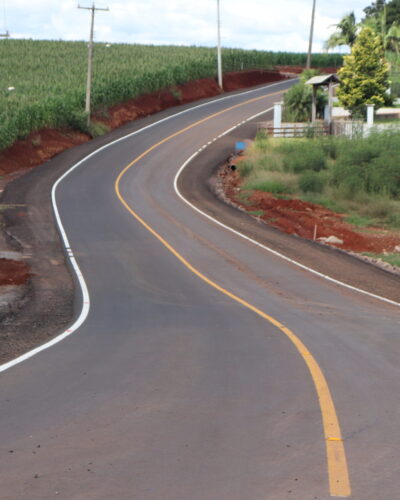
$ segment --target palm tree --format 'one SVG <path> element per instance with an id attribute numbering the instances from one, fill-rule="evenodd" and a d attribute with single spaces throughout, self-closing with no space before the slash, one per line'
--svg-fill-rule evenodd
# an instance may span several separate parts
<path id="1" fill-rule="evenodd" d="M 357 37 L 358 27 L 359 27 L 356 21 L 354 12 L 351 12 L 343 17 L 338 24 L 334 25 L 336 28 L 336 32 L 332 34 L 329 38 L 325 43 L 325 49 L 328 50 L 334 48 L 338 46 L 349 45 L 347 46 L 352 47 Z"/>
<path id="2" fill-rule="evenodd" d="M 398 22 L 394 22 L 388 31 L 385 38 L 385 46 L 389 49 L 391 49 L 395 51 L 398 57 L 400 56 L 400 25 Z"/>

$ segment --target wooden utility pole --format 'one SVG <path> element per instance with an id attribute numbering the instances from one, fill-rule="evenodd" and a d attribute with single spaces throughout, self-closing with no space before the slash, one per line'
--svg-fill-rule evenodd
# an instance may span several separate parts
<path id="1" fill-rule="evenodd" d="M 311 22 L 310 33 L 309 42 L 309 46 L 307 58 L 306 68 L 309 69 L 311 68 L 311 58 L 312 52 L 313 38 L 314 30 L 315 16 L 316 4 L 316 0 L 313 0 L 313 4 Z"/>
<path id="2" fill-rule="evenodd" d="M 92 78 L 93 56 L 93 45 L 94 31 L 94 27 L 95 11 L 109 11 L 109 8 L 96 8 L 94 1 L 91 7 L 83 7 L 78 4 L 78 8 L 91 11 L 91 23 L 89 43 L 88 50 L 88 69 L 87 78 L 86 99 L 85 110 L 88 115 L 88 125 L 90 124 L 91 102 L 91 90 Z"/>
<path id="3" fill-rule="evenodd" d="M 217 44 L 217 55 L 218 77 L 218 84 L 221 89 L 223 89 L 222 65 L 221 43 L 221 28 L 220 7 L 220 0 L 217 0 L 217 39 L 218 37 Z"/>

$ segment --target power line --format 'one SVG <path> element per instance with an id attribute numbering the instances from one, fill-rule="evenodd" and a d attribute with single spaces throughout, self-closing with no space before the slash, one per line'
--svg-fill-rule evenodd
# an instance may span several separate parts
<path id="1" fill-rule="evenodd" d="M 91 90 L 92 78 L 93 56 L 93 47 L 94 27 L 95 11 L 109 11 L 109 8 L 96 8 L 94 1 L 91 7 L 83 7 L 78 4 L 78 9 L 88 10 L 91 11 L 91 23 L 89 43 L 88 50 L 88 69 L 87 78 L 86 99 L 85 110 L 88 115 L 88 124 L 90 124 L 91 102 Z"/>

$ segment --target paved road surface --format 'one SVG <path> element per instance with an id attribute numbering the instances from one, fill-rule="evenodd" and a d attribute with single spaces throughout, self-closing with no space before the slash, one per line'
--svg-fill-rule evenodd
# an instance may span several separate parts
<path id="1" fill-rule="evenodd" d="M 340 457 L 328 457 L 322 418 L 337 416 L 342 434 L 331 449 L 340 452 L 343 437 L 353 498 L 359 500 L 398 499 L 400 433 L 398 429 L 400 406 L 397 395 L 400 379 L 400 309 L 326 282 L 229 233 L 188 208 L 175 194 L 172 182 L 179 167 L 198 148 L 242 120 L 270 107 L 278 96 L 266 96 L 289 85 L 284 83 L 197 108 L 161 123 L 97 154 L 68 176 L 58 187 L 57 202 L 72 248 L 88 284 L 91 302 L 90 313 L 83 326 L 65 341 L 0 374 L 0 454 L 1 500 L 37 499 L 94 500 L 240 500 L 329 499 L 336 490 L 332 480 L 345 483 L 347 468 Z M 194 274 L 149 232 L 123 205 L 114 192 L 116 177 L 127 165 L 157 143 L 200 120 L 223 111 L 155 147 L 124 173 L 118 184 L 123 201 L 211 283 Z M 336 410 L 326 408 L 326 388 L 309 359 L 324 373 Z M 285 326 L 310 350 L 302 354 L 286 334 Z M 230 109 L 225 109 L 263 95 L 267 97 Z M 256 311 L 279 321 L 278 328 Z M 322 398 L 322 414 L 314 381 Z M 224 290 L 240 298 L 244 304 L 227 295 Z M 338 472 L 331 469 L 339 459 Z"/>

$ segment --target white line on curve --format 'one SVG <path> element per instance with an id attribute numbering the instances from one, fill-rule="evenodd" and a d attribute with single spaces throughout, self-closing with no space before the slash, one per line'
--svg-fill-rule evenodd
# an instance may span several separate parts
<path id="1" fill-rule="evenodd" d="M 23 362 L 45 350 L 55 345 L 71 335 L 84 323 L 89 313 L 90 307 L 90 295 L 83 275 L 81 272 L 70 246 L 69 241 L 60 216 L 56 200 L 56 190 L 59 184 L 70 174 L 88 160 L 95 156 L 99 153 L 113 146 L 160 124 L 197 109 L 215 104 L 215 103 L 258 92 L 268 88 L 277 86 L 293 80 L 286 80 L 276 83 L 270 84 L 247 91 L 237 93 L 212 100 L 189 108 L 164 118 L 128 134 L 105 145 L 92 152 L 70 168 L 56 181 L 52 188 L 51 195 L 53 208 L 59 231 L 61 235 L 64 247 L 73 269 L 76 275 L 82 294 L 82 309 L 76 321 L 65 331 L 51 340 L 6 363 L 0 365 L 0 373 L 5 371 Z"/>
<path id="2" fill-rule="evenodd" d="M 183 165 L 179 169 L 174 179 L 174 189 L 179 198 L 186 204 L 198 213 L 224 229 L 231 232 L 240 237 L 270 253 L 292 264 L 317 276 L 340 286 L 365 295 L 396 306 L 400 306 L 400 303 L 394 301 L 353 286 L 335 279 L 327 275 L 321 273 L 272 249 L 265 245 L 224 224 L 201 210 L 184 197 L 179 190 L 178 185 L 178 181 L 180 176 L 183 171 L 193 159 L 199 155 L 199 153 L 209 146 L 205 145 L 187 159 Z M 272 110 L 274 108 L 270 108 L 254 115 L 232 127 L 221 134 L 217 138 L 221 138 L 225 136 L 242 125 Z"/>

